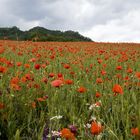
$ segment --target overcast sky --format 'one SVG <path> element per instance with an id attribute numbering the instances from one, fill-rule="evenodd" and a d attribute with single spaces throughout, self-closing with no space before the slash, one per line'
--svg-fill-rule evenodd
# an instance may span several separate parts
<path id="1" fill-rule="evenodd" d="M 62 30 L 72 30 L 77 31 L 86 36 L 90 37 L 92 40 L 102 42 L 100 41 L 113 42 L 140 42 L 140 0 L 0 0 L 0 27 L 5 27 L 18 26 L 22 30 L 27 30 L 35 26 L 42 26 L 49 29 Z"/>

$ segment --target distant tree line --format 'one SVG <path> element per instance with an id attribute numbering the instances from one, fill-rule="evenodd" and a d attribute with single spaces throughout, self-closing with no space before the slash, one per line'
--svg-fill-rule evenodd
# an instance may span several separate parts
<path id="1" fill-rule="evenodd" d="M 22 31 L 18 28 L 15 26 L 10 28 L 5 27 L 7 28 L 0 28 L 0 38 L 1 40 L 5 39 L 14 40 L 25 41 L 29 40 L 36 41 L 57 41 L 61 42 L 62 40 L 62 42 L 73 41 L 71 42 L 78 41 L 93 41 L 89 38 L 85 37 L 81 35 L 77 32 L 71 31 L 72 30 L 63 32 L 62 31 L 54 30 L 49 30 L 45 28 L 41 27 L 35 27 L 27 31 Z"/>

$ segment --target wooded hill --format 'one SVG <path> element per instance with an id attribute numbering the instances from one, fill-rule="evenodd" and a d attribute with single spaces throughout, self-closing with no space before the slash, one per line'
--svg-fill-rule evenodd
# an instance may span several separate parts
<path id="1" fill-rule="evenodd" d="M 61 42 L 59 41 L 65 42 L 70 41 L 74 42 L 75 41 L 92 41 L 91 39 L 83 36 L 77 32 L 69 30 L 70 31 L 66 31 L 62 32 L 64 31 L 54 30 L 49 30 L 45 28 L 41 27 L 35 27 L 27 31 L 21 31 L 18 27 L 14 26 L 15 27 L 7 28 L 8 27 L 4 28 L 0 28 L 0 39 L 18 40 L 23 41 L 29 40 L 36 41 L 57 41 Z"/>

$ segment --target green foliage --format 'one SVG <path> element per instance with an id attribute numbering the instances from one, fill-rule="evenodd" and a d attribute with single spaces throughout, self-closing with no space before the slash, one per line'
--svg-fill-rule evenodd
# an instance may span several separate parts
<path id="1" fill-rule="evenodd" d="M 20 133 L 19 128 L 16 132 L 15 136 L 15 140 L 20 140 Z"/>
<path id="2" fill-rule="evenodd" d="M 25 40 L 42 41 L 56 41 L 60 42 L 75 41 L 93 41 L 89 38 L 85 37 L 81 35 L 77 32 L 71 31 L 64 31 L 66 32 L 59 31 L 49 30 L 42 27 L 35 27 L 27 31 L 22 31 L 18 28 L 14 26 L 15 27 L 9 28 L 0 28 L 0 39 L 6 39 L 15 40 L 19 40 L 23 41 Z"/>

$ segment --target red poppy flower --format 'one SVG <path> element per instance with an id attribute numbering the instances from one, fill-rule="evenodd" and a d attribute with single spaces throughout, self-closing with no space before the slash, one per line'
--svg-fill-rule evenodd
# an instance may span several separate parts
<path id="1" fill-rule="evenodd" d="M 139 80 L 140 78 L 140 72 L 136 72 L 136 76 Z"/>
<path id="2" fill-rule="evenodd" d="M 64 68 L 67 69 L 71 68 L 70 67 L 70 65 L 68 64 L 64 64 Z"/>
<path id="3" fill-rule="evenodd" d="M 46 68 L 47 65 L 46 64 L 42 64 L 41 66 L 42 68 Z"/>
<path id="4" fill-rule="evenodd" d="M 123 78 L 125 79 L 123 80 L 129 80 L 130 79 L 129 76 L 127 76 Z"/>
<path id="5" fill-rule="evenodd" d="M 86 92 L 86 88 L 82 86 L 77 89 L 77 90 L 79 93 L 83 93 Z"/>
<path id="6" fill-rule="evenodd" d="M 25 83 L 27 80 L 25 76 L 24 76 L 22 77 L 21 77 L 20 81 L 23 83 Z"/>
<path id="7" fill-rule="evenodd" d="M 116 69 L 118 70 L 122 70 L 122 66 L 117 66 Z"/>
<path id="8" fill-rule="evenodd" d="M 98 59 L 98 63 L 101 64 L 103 62 L 102 59 Z"/>
<path id="9" fill-rule="evenodd" d="M 49 73 L 49 77 L 54 77 L 56 75 L 53 73 Z"/>
<path id="10" fill-rule="evenodd" d="M 31 62 L 35 62 L 36 60 L 36 58 L 32 58 L 28 61 Z"/>
<path id="11" fill-rule="evenodd" d="M 10 82 L 12 84 L 18 84 L 19 82 L 19 78 L 17 77 L 13 77 Z"/>
<path id="12" fill-rule="evenodd" d="M 71 71 L 70 73 L 71 75 L 75 75 L 75 72 Z"/>
<path id="13" fill-rule="evenodd" d="M 75 140 L 75 136 L 74 135 L 70 130 L 71 129 L 65 128 L 64 128 L 59 132 L 61 133 L 61 137 L 66 139 L 67 140 Z"/>
<path id="14" fill-rule="evenodd" d="M 22 64 L 21 62 L 17 62 L 16 64 L 19 68 Z"/>
<path id="15" fill-rule="evenodd" d="M 36 100 L 39 102 L 42 102 L 47 101 L 43 98 L 37 98 Z"/>
<path id="16" fill-rule="evenodd" d="M 17 84 L 11 84 L 10 86 L 12 87 L 10 88 L 14 90 L 17 91 L 21 90 L 21 86 L 20 86 Z"/>
<path id="17" fill-rule="evenodd" d="M 21 56 L 24 54 L 22 52 L 18 52 L 18 55 Z"/>
<path id="18" fill-rule="evenodd" d="M 13 61 L 6 61 L 7 66 L 10 67 L 14 66 L 14 65 Z"/>
<path id="19" fill-rule="evenodd" d="M 43 77 L 42 80 L 42 82 L 46 83 L 47 85 L 48 79 L 45 77 Z"/>
<path id="20" fill-rule="evenodd" d="M 40 85 L 36 83 L 33 85 L 34 88 L 39 89 L 40 87 Z"/>
<path id="21" fill-rule="evenodd" d="M 38 70 L 38 68 L 39 70 L 41 66 L 40 65 L 40 64 L 36 64 L 35 63 L 34 68 Z"/>
<path id="22" fill-rule="evenodd" d="M 117 84 L 115 85 L 114 86 L 112 90 L 115 94 L 116 93 L 123 94 L 123 90 L 121 86 Z"/>
<path id="23" fill-rule="evenodd" d="M 57 74 L 58 78 L 59 78 L 63 77 L 62 73 L 59 73 Z"/>
<path id="24" fill-rule="evenodd" d="M 104 71 L 103 69 L 101 72 L 102 75 L 105 75 L 106 73 L 105 69 Z"/>
<path id="25" fill-rule="evenodd" d="M 25 74 L 25 78 L 28 80 L 29 80 L 33 81 L 34 79 L 30 73 L 26 73 L 28 74 Z"/>
<path id="26" fill-rule="evenodd" d="M 30 68 L 30 64 L 24 64 L 25 69 L 26 68 Z"/>
<path id="27" fill-rule="evenodd" d="M 95 122 L 92 122 L 90 130 L 91 132 L 91 134 L 96 135 L 100 134 L 103 130 L 103 126 L 101 124 L 94 121 Z"/>
<path id="28" fill-rule="evenodd" d="M 5 73 L 7 70 L 7 68 L 2 66 L 0 66 L 0 73 Z"/>
<path id="29" fill-rule="evenodd" d="M 134 71 L 130 68 L 128 68 L 127 71 L 127 73 L 132 73 Z"/>
<path id="30" fill-rule="evenodd" d="M 103 80 L 101 78 L 97 78 L 96 81 L 96 83 L 103 83 Z"/>
<path id="31" fill-rule="evenodd" d="M 101 94 L 98 92 L 97 91 L 95 95 L 97 98 L 101 97 Z"/>
<path id="32" fill-rule="evenodd" d="M 131 134 L 134 135 L 140 135 L 140 133 L 138 127 L 136 128 L 132 128 L 131 130 Z"/>
<path id="33" fill-rule="evenodd" d="M 32 102 L 31 104 L 32 108 L 36 108 L 36 102 Z"/>
<path id="34" fill-rule="evenodd" d="M 55 80 L 51 82 L 51 85 L 54 87 L 58 87 L 62 86 L 63 82 L 62 80 Z"/>
<path id="35" fill-rule="evenodd" d="M 64 81 L 66 82 L 65 83 L 69 85 L 73 84 L 73 80 L 68 79 Z"/>

